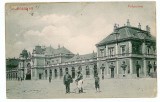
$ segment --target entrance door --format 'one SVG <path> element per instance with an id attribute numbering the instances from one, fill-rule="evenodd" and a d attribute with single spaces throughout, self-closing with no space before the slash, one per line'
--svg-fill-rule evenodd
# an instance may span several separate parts
<path id="1" fill-rule="evenodd" d="M 114 78 L 114 68 L 111 68 L 111 78 Z"/>
<path id="2" fill-rule="evenodd" d="M 42 74 L 39 74 L 39 79 L 42 79 Z"/>
<path id="3" fill-rule="evenodd" d="M 26 80 L 31 80 L 31 74 L 27 74 L 26 76 Z"/>
<path id="4" fill-rule="evenodd" d="M 72 78 L 75 78 L 75 69 L 76 68 L 72 67 Z"/>
<path id="5" fill-rule="evenodd" d="M 31 64 L 29 62 L 27 65 L 27 69 L 26 80 L 31 80 Z"/>

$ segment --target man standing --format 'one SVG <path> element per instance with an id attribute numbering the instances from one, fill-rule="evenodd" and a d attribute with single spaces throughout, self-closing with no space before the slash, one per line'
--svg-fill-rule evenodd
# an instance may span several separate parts
<path id="1" fill-rule="evenodd" d="M 66 73 L 67 74 L 65 74 L 63 79 L 64 83 L 64 84 L 66 87 L 66 93 L 70 93 L 70 83 L 73 81 L 71 76 L 68 72 L 67 70 Z"/>
<path id="2" fill-rule="evenodd" d="M 104 79 L 104 70 L 105 68 L 103 63 L 102 66 L 99 68 L 102 69 L 102 79 Z"/>
<path id="3" fill-rule="evenodd" d="M 78 72 L 77 79 L 75 81 L 77 82 L 77 86 L 79 90 L 79 93 L 83 93 L 83 87 L 82 89 L 83 79 L 83 75 L 82 75 L 80 70 L 78 70 L 77 74 Z"/>
<path id="4" fill-rule="evenodd" d="M 51 83 L 51 79 L 52 79 L 50 74 L 49 77 L 49 83 Z"/>
<path id="5" fill-rule="evenodd" d="M 138 62 L 137 60 L 136 67 L 137 77 L 139 77 L 139 70 L 141 67 Z"/>
<path id="6" fill-rule="evenodd" d="M 151 63 L 150 65 L 150 60 L 148 63 L 148 76 L 150 76 L 150 70 L 152 67 Z"/>
<path id="7" fill-rule="evenodd" d="M 98 76 L 98 74 L 97 72 L 95 78 L 94 76 L 95 80 L 95 84 L 96 92 L 100 92 L 100 87 L 99 83 L 100 85 L 100 80 Z"/>

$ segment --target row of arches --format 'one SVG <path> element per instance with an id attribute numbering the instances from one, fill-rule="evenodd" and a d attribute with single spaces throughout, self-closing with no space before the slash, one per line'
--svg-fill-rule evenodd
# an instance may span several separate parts
<path id="1" fill-rule="evenodd" d="M 16 71 L 15 73 L 7 73 L 6 78 L 9 80 L 14 80 L 18 79 L 18 77 Z"/>
<path id="2" fill-rule="evenodd" d="M 85 70 L 83 71 L 82 71 L 82 67 L 80 66 L 79 65 L 78 69 L 74 67 L 68 68 L 67 67 L 65 68 L 49 69 L 47 70 L 46 68 L 45 73 L 45 78 L 46 80 L 49 76 L 52 77 L 57 78 L 58 77 L 62 78 L 67 70 L 72 77 L 73 78 L 75 78 L 77 74 L 77 70 L 81 70 L 83 74 L 84 75 L 87 77 L 90 77 L 91 73 L 92 72 L 90 67 L 89 66 L 85 66 Z M 93 69 L 93 74 L 95 75 L 96 72 L 97 74 L 97 67 L 94 66 Z"/>

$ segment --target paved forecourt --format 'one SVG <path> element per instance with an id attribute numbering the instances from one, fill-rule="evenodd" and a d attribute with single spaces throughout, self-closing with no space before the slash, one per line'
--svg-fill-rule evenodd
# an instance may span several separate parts
<path id="1" fill-rule="evenodd" d="M 17 98 L 24 99 L 37 99 L 41 98 L 43 99 L 52 98 L 50 99 L 57 98 L 108 98 L 108 97 L 112 98 L 112 97 L 116 98 L 131 97 L 131 98 L 138 97 L 155 97 L 157 93 L 157 79 L 155 78 L 142 78 L 126 79 L 122 78 L 124 79 L 108 79 L 100 80 L 100 88 L 101 92 L 96 92 L 93 79 L 88 79 L 84 80 L 84 85 L 83 83 L 84 91 L 84 92 L 80 94 L 78 94 L 76 90 L 76 86 L 75 82 L 71 83 L 71 90 L 70 88 L 71 93 L 69 94 L 65 94 L 65 87 L 63 84 L 62 80 L 52 80 L 52 82 L 50 84 L 48 80 L 37 80 L 35 81 L 31 80 L 19 81 L 15 80 L 9 81 L 6 82 L 6 94 L 7 98 L 12 99 L 12 98 L 17 99 Z"/>

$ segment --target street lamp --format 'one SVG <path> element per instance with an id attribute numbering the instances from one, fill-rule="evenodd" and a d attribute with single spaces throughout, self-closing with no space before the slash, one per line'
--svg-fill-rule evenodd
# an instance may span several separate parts
<path id="1" fill-rule="evenodd" d="M 115 29 L 115 33 L 114 33 L 116 36 L 116 61 L 117 73 L 118 75 L 118 37 L 120 33 L 119 34 L 117 29 Z M 115 26 L 116 26 L 116 25 L 115 24 Z"/>
<path id="2" fill-rule="evenodd" d="M 126 66 L 125 62 L 124 60 L 121 66 L 124 72 L 123 77 L 125 77 L 125 73 L 127 65 Z"/>

